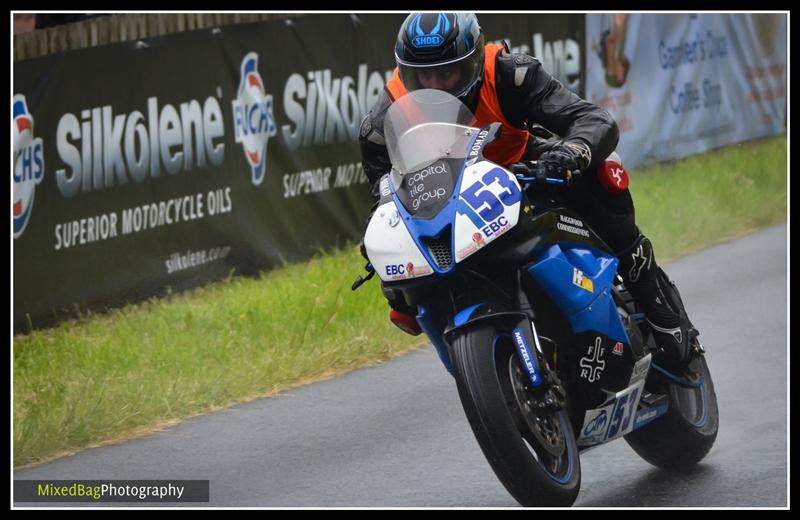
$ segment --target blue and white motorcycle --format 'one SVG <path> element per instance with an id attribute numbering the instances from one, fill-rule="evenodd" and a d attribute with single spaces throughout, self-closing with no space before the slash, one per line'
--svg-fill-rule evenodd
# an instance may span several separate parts
<path id="1" fill-rule="evenodd" d="M 648 323 L 616 273 L 618 262 L 607 246 L 578 215 L 560 203 L 558 180 L 538 178 L 522 164 L 504 168 L 487 160 L 482 152 L 498 135 L 500 124 L 475 129 L 472 114 L 458 99 L 440 90 L 419 90 L 400 98 L 388 110 L 385 121 L 386 142 L 393 168 L 380 182 L 380 200 L 369 222 L 363 242 L 368 260 L 367 271 L 379 274 L 387 299 L 404 299 L 407 305 L 418 310 L 417 323 L 430 339 L 446 369 L 455 377 L 463 408 L 481 448 L 500 481 L 517 501 L 526 506 L 565 506 L 573 504 L 581 487 L 580 452 L 623 437 L 643 459 L 659 467 L 683 468 L 694 465 L 708 453 L 717 435 L 718 415 L 714 386 L 699 342 L 695 345 L 693 358 L 686 373 L 673 374 L 651 362 L 653 343 Z M 673 283 L 671 298 L 681 299 Z M 359 277 L 353 290 L 365 280 Z"/>

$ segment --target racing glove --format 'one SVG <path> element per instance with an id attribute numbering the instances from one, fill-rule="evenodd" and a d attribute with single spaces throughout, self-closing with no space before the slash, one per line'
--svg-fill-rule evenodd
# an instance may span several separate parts
<path id="1" fill-rule="evenodd" d="M 589 148 L 585 143 L 569 142 L 561 142 L 542 154 L 538 159 L 537 164 L 537 176 L 545 176 L 564 180 L 566 184 L 570 184 L 574 180 L 576 171 L 585 171 L 589 166 L 591 159 L 591 153 Z"/>

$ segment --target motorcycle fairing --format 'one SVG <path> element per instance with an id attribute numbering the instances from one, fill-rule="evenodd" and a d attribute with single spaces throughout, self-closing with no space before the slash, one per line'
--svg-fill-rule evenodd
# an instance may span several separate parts
<path id="1" fill-rule="evenodd" d="M 455 217 L 454 248 L 456 264 L 461 262 L 517 225 L 519 218 L 522 196 L 516 177 L 506 170 L 488 161 L 479 161 L 465 168 L 462 175 Z"/>
<path id="2" fill-rule="evenodd" d="M 567 318 L 575 334 L 590 331 L 599 333 L 613 340 L 629 345 L 630 341 L 619 316 L 611 291 L 616 273 L 617 259 L 601 251 L 584 244 L 561 243 L 550 245 L 528 269 L 529 273 L 557 305 Z"/>
<path id="3" fill-rule="evenodd" d="M 586 411 L 577 444 L 581 446 L 589 446 L 606 442 L 620 437 L 632 431 L 640 417 L 638 413 L 638 406 L 644 390 L 645 380 L 639 380 L 616 394 L 606 403 L 601 407 Z M 640 420 L 640 426 L 644 423 Z"/>
<path id="4" fill-rule="evenodd" d="M 430 275 L 434 272 L 427 259 L 421 254 L 420 250 L 405 225 L 400 222 L 401 214 L 395 201 L 391 200 L 378 206 L 369 222 L 364 239 L 364 244 L 369 254 L 369 259 L 381 280 L 386 281 L 402 280 Z"/>

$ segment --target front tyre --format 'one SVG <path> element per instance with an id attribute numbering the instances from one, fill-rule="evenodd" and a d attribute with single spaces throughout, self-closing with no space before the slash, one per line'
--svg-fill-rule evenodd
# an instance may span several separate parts
<path id="1" fill-rule="evenodd" d="M 572 427 L 565 411 L 539 407 L 537 397 L 532 391 L 510 336 L 485 325 L 461 332 L 453 339 L 453 358 L 459 395 L 469 422 L 483 452 L 500 481 L 514 498 L 524 506 L 571 506 L 576 499 L 580 486 L 580 463 Z"/>

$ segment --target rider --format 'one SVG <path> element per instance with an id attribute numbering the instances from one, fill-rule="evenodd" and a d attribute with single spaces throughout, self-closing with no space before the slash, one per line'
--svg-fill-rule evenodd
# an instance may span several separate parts
<path id="1" fill-rule="evenodd" d="M 615 150 L 619 137 L 618 126 L 607 111 L 582 99 L 567 89 L 544 69 L 538 60 L 526 54 L 512 54 L 505 42 L 485 44 L 482 30 L 475 15 L 468 13 L 416 13 L 408 16 L 400 27 L 395 47 L 396 69 L 373 108 L 363 119 L 360 129 L 360 140 L 364 171 L 373 187 L 372 192 L 377 198 L 379 179 L 391 169 L 383 131 L 384 116 L 391 103 L 409 91 L 426 88 L 445 90 L 458 98 L 475 114 L 477 128 L 499 121 L 503 127 L 500 137 L 483 152 L 487 159 L 502 165 L 537 159 L 539 168 L 549 176 L 564 179 L 570 186 L 565 195 L 570 205 L 605 241 L 620 259 L 619 272 L 627 287 L 642 307 L 653 329 L 658 349 L 654 359 L 663 365 L 678 366 L 688 361 L 693 330 L 681 302 L 669 297 L 669 280 L 656 264 L 650 240 L 641 233 L 634 221 L 634 208 L 624 168 L 607 168 L 603 162 Z M 388 300 L 395 311 L 416 314 L 404 302 Z M 546 139 L 549 130 L 562 137 Z M 580 179 L 573 179 L 572 171 L 582 171 Z"/>

